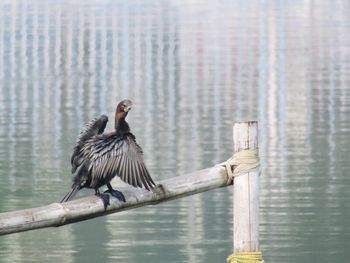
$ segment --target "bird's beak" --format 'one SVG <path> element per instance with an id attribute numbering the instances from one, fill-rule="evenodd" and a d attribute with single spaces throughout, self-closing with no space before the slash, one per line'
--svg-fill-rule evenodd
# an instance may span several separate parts
<path id="1" fill-rule="evenodd" d="M 124 112 L 129 112 L 131 110 L 132 106 L 133 105 L 130 105 L 124 108 Z"/>

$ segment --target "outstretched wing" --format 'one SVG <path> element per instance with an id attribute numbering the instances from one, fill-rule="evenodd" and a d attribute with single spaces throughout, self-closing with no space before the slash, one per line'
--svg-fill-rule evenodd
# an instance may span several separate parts
<path id="1" fill-rule="evenodd" d="M 135 187 L 144 187 L 148 190 L 154 187 L 155 185 L 143 161 L 143 153 L 141 147 L 137 144 L 134 136 L 130 133 L 122 135 L 117 135 L 112 138 L 108 138 L 104 136 L 95 137 L 89 141 L 90 147 L 88 145 L 84 150 L 90 156 L 86 156 L 89 160 L 89 173 L 91 177 L 91 187 L 96 187 L 101 181 L 108 182 L 114 177 L 118 176 L 125 182 Z"/>
<path id="2" fill-rule="evenodd" d="M 86 125 L 81 131 L 78 137 L 71 157 L 72 173 L 74 173 L 84 160 L 83 157 L 82 149 L 88 140 L 95 136 L 99 134 L 102 134 L 105 128 L 108 121 L 108 117 L 106 115 L 102 115 L 98 118 L 94 118 L 88 123 Z"/>

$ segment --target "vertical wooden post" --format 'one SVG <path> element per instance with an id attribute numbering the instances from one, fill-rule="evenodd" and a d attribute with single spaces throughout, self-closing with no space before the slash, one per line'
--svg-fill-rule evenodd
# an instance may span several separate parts
<path id="1" fill-rule="evenodd" d="M 259 250 L 259 229 L 258 231 L 259 223 L 259 202 L 258 198 L 259 194 L 259 172 L 257 168 L 257 171 L 251 172 L 245 175 L 237 176 L 234 180 L 233 207 L 233 253 L 236 254 L 242 252 L 254 252 Z M 235 123 L 233 127 L 234 153 L 244 150 L 258 150 L 258 123 L 255 121 L 245 122 Z"/>

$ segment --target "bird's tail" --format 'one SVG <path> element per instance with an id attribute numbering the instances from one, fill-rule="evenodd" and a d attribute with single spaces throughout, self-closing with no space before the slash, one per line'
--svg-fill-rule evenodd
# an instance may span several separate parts
<path id="1" fill-rule="evenodd" d="M 73 185 L 71 190 L 66 194 L 60 202 L 62 202 L 60 203 L 66 202 L 72 199 L 80 189 L 79 185 Z"/>

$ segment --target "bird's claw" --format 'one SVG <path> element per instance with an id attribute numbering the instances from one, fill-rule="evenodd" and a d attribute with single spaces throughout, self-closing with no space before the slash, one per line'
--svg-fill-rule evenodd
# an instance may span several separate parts
<path id="1" fill-rule="evenodd" d="M 107 194 L 96 193 L 95 195 L 101 198 L 103 202 L 104 206 L 105 211 L 106 210 L 108 206 L 109 204 L 110 206 L 110 196 Z"/>
<path id="2" fill-rule="evenodd" d="M 118 199 L 119 201 L 126 202 L 126 200 L 122 192 L 115 190 L 107 189 L 109 190 L 107 190 L 103 193 L 108 193 L 112 195 L 114 197 Z"/>

